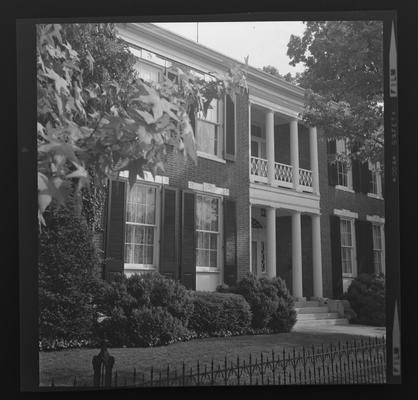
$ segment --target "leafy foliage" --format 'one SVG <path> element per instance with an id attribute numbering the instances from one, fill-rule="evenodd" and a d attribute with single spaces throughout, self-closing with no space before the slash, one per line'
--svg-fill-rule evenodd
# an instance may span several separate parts
<path id="1" fill-rule="evenodd" d="M 241 334 L 245 333 L 251 324 L 252 315 L 249 304 L 242 296 L 230 293 L 204 292 L 195 292 L 193 295 L 194 311 L 190 319 L 189 328 L 194 331 L 200 336 L 221 336 Z"/>
<path id="2" fill-rule="evenodd" d="M 307 69 L 298 77 L 299 84 L 306 89 L 306 105 L 303 117 L 308 124 L 322 128 L 328 138 L 345 138 L 357 148 L 353 155 L 363 160 L 383 161 L 383 25 L 381 21 L 308 21 L 302 38 L 291 34 L 287 53 L 293 66 L 302 62 Z"/>
<path id="3" fill-rule="evenodd" d="M 386 322 L 385 301 L 385 279 L 383 274 L 362 274 L 354 279 L 349 287 L 345 296 L 357 316 L 352 322 L 370 325 L 385 326 Z"/>
<path id="4" fill-rule="evenodd" d="M 129 334 L 131 338 L 130 344 L 134 346 L 139 346 L 144 347 L 164 345 L 191 338 L 194 335 L 182 324 L 180 320 L 174 317 L 163 307 L 157 307 L 149 308 L 146 307 L 134 310 L 129 319 L 130 323 L 129 330 Z"/>
<path id="5" fill-rule="evenodd" d="M 298 80 L 301 74 L 297 72 L 294 76 L 290 72 L 284 75 L 280 74 L 280 73 L 277 68 L 271 65 L 267 65 L 262 67 L 262 71 L 285 80 L 286 81 L 290 83 L 297 84 L 298 84 Z"/>
<path id="6" fill-rule="evenodd" d="M 50 209 L 44 214 L 48 225 L 39 235 L 39 278 L 38 282 L 39 292 L 39 339 L 52 340 L 60 339 L 71 340 L 89 339 L 94 313 L 94 297 L 100 286 L 100 280 L 94 276 L 94 267 L 98 261 L 92 239 L 92 235 L 83 219 L 75 215 L 71 207 L 75 203 L 70 197 L 65 207 Z"/>
<path id="7" fill-rule="evenodd" d="M 263 277 L 258 279 L 253 274 L 249 274 L 236 283 L 236 287 L 229 289 L 234 293 L 242 295 L 250 305 L 252 314 L 252 319 L 251 326 L 255 329 L 269 329 L 274 332 L 289 332 L 296 322 L 296 312 L 294 309 L 294 300 L 287 289 L 284 281 L 280 277 L 270 278 Z"/>
<path id="8" fill-rule="evenodd" d="M 165 78 L 161 83 L 152 84 L 136 78 L 133 67 L 135 59 L 122 40 L 118 40 L 114 24 L 56 24 L 48 25 L 38 24 L 37 29 L 37 79 L 38 101 L 37 109 L 38 171 L 38 215 L 40 224 L 46 224 L 42 214 L 54 198 L 59 206 L 64 201 L 74 182 L 79 213 L 81 209 L 81 189 L 88 188 L 92 177 L 96 184 L 103 185 L 107 178 L 116 175 L 123 170 L 129 171 L 129 181 L 131 185 L 146 167 L 154 174 L 164 168 L 167 145 L 171 145 L 178 151 L 196 161 L 194 134 L 189 119 L 189 112 L 207 112 L 211 100 L 235 90 L 245 90 L 246 84 L 244 72 L 232 67 L 227 75 L 216 75 L 210 80 L 178 70 L 178 83 Z"/>

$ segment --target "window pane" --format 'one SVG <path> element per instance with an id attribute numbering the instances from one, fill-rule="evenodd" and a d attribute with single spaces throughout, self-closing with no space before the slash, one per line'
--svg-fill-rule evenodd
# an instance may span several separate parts
<path id="1" fill-rule="evenodd" d="M 254 141 L 251 141 L 251 155 L 254 157 L 259 157 L 259 153 L 258 148 L 259 147 L 258 142 Z"/>
<path id="2" fill-rule="evenodd" d="M 197 149 L 208 154 L 217 155 L 217 127 L 213 124 L 202 120 L 198 120 L 197 125 Z"/>
<path id="3" fill-rule="evenodd" d="M 209 250 L 210 261 L 209 266 L 212 267 L 216 268 L 217 266 L 217 251 L 215 251 L 211 250 L 210 252 Z"/>

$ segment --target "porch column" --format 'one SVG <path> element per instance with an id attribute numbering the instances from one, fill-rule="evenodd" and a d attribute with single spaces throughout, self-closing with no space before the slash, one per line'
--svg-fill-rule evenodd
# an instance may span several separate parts
<path id="1" fill-rule="evenodd" d="M 249 262 L 250 272 L 253 273 L 252 256 L 252 206 L 250 202 L 249 207 Z"/>
<path id="2" fill-rule="evenodd" d="M 321 244 L 320 221 L 320 215 L 312 215 L 312 234 L 313 268 L 313 296 L 316 298 L 322 298 L 323 296 L 322 266 L 321 251 Z"/>
<path id="3" fill-rule="evenodd" d="M 298 133 L 298 123 L 297 119 L 293 119 L 290 123 L 290 154 L 291 162 L 293 173 L 293 188 L 298 191 L 300 191 L 299 184 L 299 156 Z"/>
<path id="4" fill-rule="evenodd" d="M 267 207 L 266 213 L 267 227 L 266 225 L 267 243 L 267 266 L 266 270 L 268 277 L 276 277 L 276 209 L 273 207 Z"/>
<path id="5" fill-rule="evenodd" d="M 274 132 L 274 114 L 273 110 L 268 110 L 265 116 L 266 136 L 267 169 L 268 175 L 268 183 L 273 186 L 275 179 L 275 172 L 274 168 L 275 160 L 275 155 Z"/>
<path id="6" fill-rule="evenodd" d="M 313 193 L 319 195 L 319 179 L 318 158 L 318 154 L 317 135 L 317 131 L 316 127 L 309 127 L 310 149 L 310 162 L 312 173 L 312 183 Z"/>
<path id="7" fill-rule="evenodd" d="M 303 298 L 302 272 L 302 252 L 301 229 L 301 212 L 294 212 L 292 215 L 292 293 L 293 297 L 298 298 Z"/>

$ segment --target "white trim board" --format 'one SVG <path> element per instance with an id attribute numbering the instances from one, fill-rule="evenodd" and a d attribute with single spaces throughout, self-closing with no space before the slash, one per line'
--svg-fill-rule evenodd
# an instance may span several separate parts
<path id="1" fill-rule="evenodd" d="M 385 218 L 375 215 L 367 215 L 366 218 L 367 221 L 376 223 L 380 223 L 384 224 L 385 222 Z"/>
<path id="2" fill-rule="evenodd" d="M 188 181 L 188 188 L 190 189 L 208 193 L 216 194 L 218 195 L 229 196 L 229 189 L 225 188 L 218 187 L 214 184 L 203 182 L 205 183 L 197 183 L 192 181 Z"/>
<path id="3" fill-rule="evenodd" d="M 334 215 L 337 215 L 343 217 L 358 219 L 358 213 L 354 212 L 344 209 L 334 209 L 333 211 Z"/>

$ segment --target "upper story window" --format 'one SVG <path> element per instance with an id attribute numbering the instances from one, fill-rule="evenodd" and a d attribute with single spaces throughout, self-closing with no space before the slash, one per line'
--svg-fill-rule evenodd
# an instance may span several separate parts
<path id="1" fill-rule="evenodd" d="M 344 162 L 339 160 L 336 161 L 337 171 L 337 185 L 350 189 L 352 189 L 352 171 L 350 165 L 348 161 Z M 340 154 L 349 155 L 349 148 L 344 140 L 341 139 L 336 141 L 336 153 Z"/>
<path id="2" fill-rule="evenodd" d="M 196 121 L 196 128 L 197 150 L 202 153 L 221 158 L 223 153 L 223 131 L 222 126 L 223 112 L 223 102 L 214 98 L 211 103 L 211 107 L 208 109 L 206 118 L 201 111 L 198 113 Z"/>
<path id="3" fill-rule="evenodd" d="M 157 226 L 157 187 L 149 185 L 136 183 L 131 189 L 127 188 L 126 213 L 125 238 L 125 264 L 133 264 L 139 266 L 152 266 L 156 264 Z"/>
<path id="4" fill-rule="evenodd" d="M 369 193 L 378 197 L 382 197 L 383 196 L 382 183 L 382 177 L 380 165 L 380 162 L 373 163 L 369 161 L 368 164 L 370 172 L 370 176 Z"/>
<path id="5" fill-rule="evenodd" d="M 266 157 L 266 140 L 264 135 L 262 134 L 264 133 L 261 126 L 253 124 L 251 126 L 251 156 L 265 159 Z"/>
<path id="6" fill-rule="evenodd" d="M 384 228 L 383 224 L 377 223 L 372 223 L 373 241 L 373 247 L 374 269 L 375 273 L 385 273 L 384 245 Z"/>
<path id="7" fill-rule="evenodd" d="M 349 276 L 347 277 L 355 276 L 356 272 L 355 257 L 355 239 L 354 220 L 350 218 L 341 218 L 340 223 L 341 250 L 342 270 L 343 276 Z"/>
<path id="8" fill-rule="evenodd" d="M 221 240 L 220 229 L 220 199 L 217 197 L 198 194 L 196 197 L 196 230 L 197 234 L 196 257 L 196 267 L 203 267 L 220 268 L 220 259 Z"/>

